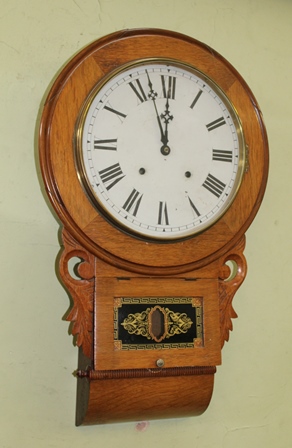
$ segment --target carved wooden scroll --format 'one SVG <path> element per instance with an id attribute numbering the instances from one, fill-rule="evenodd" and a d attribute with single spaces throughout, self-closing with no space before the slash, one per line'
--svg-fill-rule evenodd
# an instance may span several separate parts
<path id="1" fill-rule="evenodd" d="M 243 253 L 245 246 L 245 237 L 244 235 L 233 248 L 220 259 L 221 265 L 222 266 L 219 278 L 219 298 L 220 320 L 221 342 L 221 347 L 223 347 L 224 343 L 229 340 L 229 332 L 233 330 L 232 318 L 237 318 L 237 315 L 233 308 L 232 303 L 233 297 L 245 278 L 247 270 L 247 264 Z M 234 266 L 232 270 L 226 263 L 230 262 Z"/>
<path id="2" fill-rule="evenodd" d="M 93 343 L 93 339 L 92 335 L 93 329 L 93 303 L 95 279 L 94 267 L 95 261 L 95 257 L 76 242 L 66 229 L 63 229 L 62 235 L 64 247 L 59 264 L 61 277 L 64 284 L 70 293 L 74 303 L 72 308 L 65 320 L 73 322 L 72 333 L 76 338 L 76 344 L 83 349 L 84 355 L 90 358 L 92 357 Z M 79 278 L 73 278 L 69 271 L 68 264 L 70 260 L 75 257 L 79 258 L 80 262 L 76 265 L 75 269 L 76 273 Z"/>

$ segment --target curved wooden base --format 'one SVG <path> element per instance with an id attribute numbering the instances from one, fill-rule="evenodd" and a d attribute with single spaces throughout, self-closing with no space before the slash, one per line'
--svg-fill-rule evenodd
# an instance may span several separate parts
<path id="1" fill-rule="evenodd" d="M 76 426 L 85 425 L 147 420 L 195 416 L 202 414 L 207 408 L 212 397 L 215 367 L 207 368 L 195 368 L 181 369 L 182 374 L 177 376 L 177 372 L 167 372 L 163 369 L 163 375 L 157 376 L 149 373 L 142 377 L 142 371 L 138 373 L 136 377 L 125 377 L 126 371 L 122 373 L 120 379 L 118 373 L 111 376 L 95 371 L 89 371 L 88 377 L 81 377 L 83 373 L 79 372 L 77 391 Z M 133 375 L 133 371 L 129 371 L 129 376 Z M 190 373 L 197 370 L 197 374 Z"/>

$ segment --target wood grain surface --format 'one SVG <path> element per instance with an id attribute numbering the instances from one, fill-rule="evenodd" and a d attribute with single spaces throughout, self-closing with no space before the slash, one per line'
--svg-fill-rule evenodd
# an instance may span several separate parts
<path id="1" fill-rule="evenodd" d="M 47 193 L 63 225 L 63 249 L 59 264 L 61 277 L 73 300 L 73 305 L 67 317 L 72 323 L 72 332 L 80 349 L 79 356 L 76 425 L 199 415 L 207 408 L 212 395 L 215 369 L 221 362 L 221 350 L 232 329 L 232 318 L 237 317 L 232 305 L 233 296 L 245 278 L 247 265 L 243 253 L 245 245 L 245 233 L 255 217 L 264 195 L 268 173 L 268 141 L 260 109 L 251 91 L 237 71 L 221 56 L 209 47 L 189 37 L 173 32 L 154 29 L 121 31 L 102 38 L 86 47 L 67 64 L 55 81 L 45 103 L 41 122 L 39 142 L 41 168 Z M 114 70 L 126 64 L 150 58 L 158 58 L 176 60 L 193 66 L 212 78 L 226 94 L 234 106 L 240 118 L 246 143 L 247 159 L 246 169 L 237 197 L 222 218 L 204 232 L 186 240 L 161 244 L 136 238 L 111 225 L 92 205 L 81 184 L 75 162 L 75 142 L 77 125 L 81 110 L 92 89 Z M 189 348 L 164 348 L 160 350 L 118 350 L 114 338 L 114 306 L 116 298 L 123 297 L 199 297 L 203 305 L 203 344 Z M 78 278 L 73 278 L 68 267 L 69 259 L 76 257 L 81 260 L 76 269 Z M 157 358 L 163 359 L 163 369 L 157 369 Z M 226 265 L 229 260 L 235 265 L 234 272 Z"/>

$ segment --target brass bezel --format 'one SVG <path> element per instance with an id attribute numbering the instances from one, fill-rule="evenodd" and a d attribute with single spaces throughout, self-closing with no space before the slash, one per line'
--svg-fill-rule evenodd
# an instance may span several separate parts
<path id="1" fill-rule="evenodd" d="M 74 156 L 77 175 L 80 183 L 85 193 L 93 206 L 111 225 L 123 232 L 133 237 L 146 241 L 157 243 L 169 243 L 180 242 L 198 235 L 206 231 L 221 219 L 232 205 L 236 197 L 242 183 L 243 177 L 247 169 L 247 147 L 244 136 L 241 120 L 233 103 L 217 82 L 201 70 L 188 63 L 183 62 L 179 60 L 170 58 L 160 58 L 147 58 L 135 60 L 122 65 L 116 69 L 112 70 L 99 80 L 88 95 L 81 109 L 75 125 L 74 146 Z M 123 72 L 133 67 L 146 65 L 149 64 L 167 64 L 184 69 L 192 73 L 208 84 L 222 100 L 227 107 L 236 129 L 239 143 L 239 157 L 237 174 L 234 183 L 237 187 L 230 193 L 231 198 L 212 222 L 209 221 L 205 227 L 201 228 L 181 237 L 168 235 L 168 237 L 161 238 L 160 234 L 152 237 L 131 229 L 124 225 L 106 210 L 95 194 L 87 177 L 82 155 L 82 140 L 85 120 L 89 109 L 94 99 L 98 93 L 106 84 L 111 79 Z"/>

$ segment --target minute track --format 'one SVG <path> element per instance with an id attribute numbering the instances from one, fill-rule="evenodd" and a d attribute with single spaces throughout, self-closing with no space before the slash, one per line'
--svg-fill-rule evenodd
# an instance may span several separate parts
<path id="1" fill-rule="evenodd" d="M 217 89 L 206 78 L 200 79 L 200 74 L 186 66 L 153 61 L 146 61 L 126 68 L 109 80 L 97 94 L 88 110 L 88 123 L 83 140 L 91 140 L 84 155 L 84 164 L 90 165 L 90 175 L 97 177 L 89 185 L 98 204 L 98 209 L 122 230 L 146 239 L 157 239 L 163 241 L 187 238 L 207 228 L 226 210 L 233 200 L 237 182 L 242 150 L 238 137 L 236 115 Z M 105 100 L 105 106 L 97 108 Z"/>

